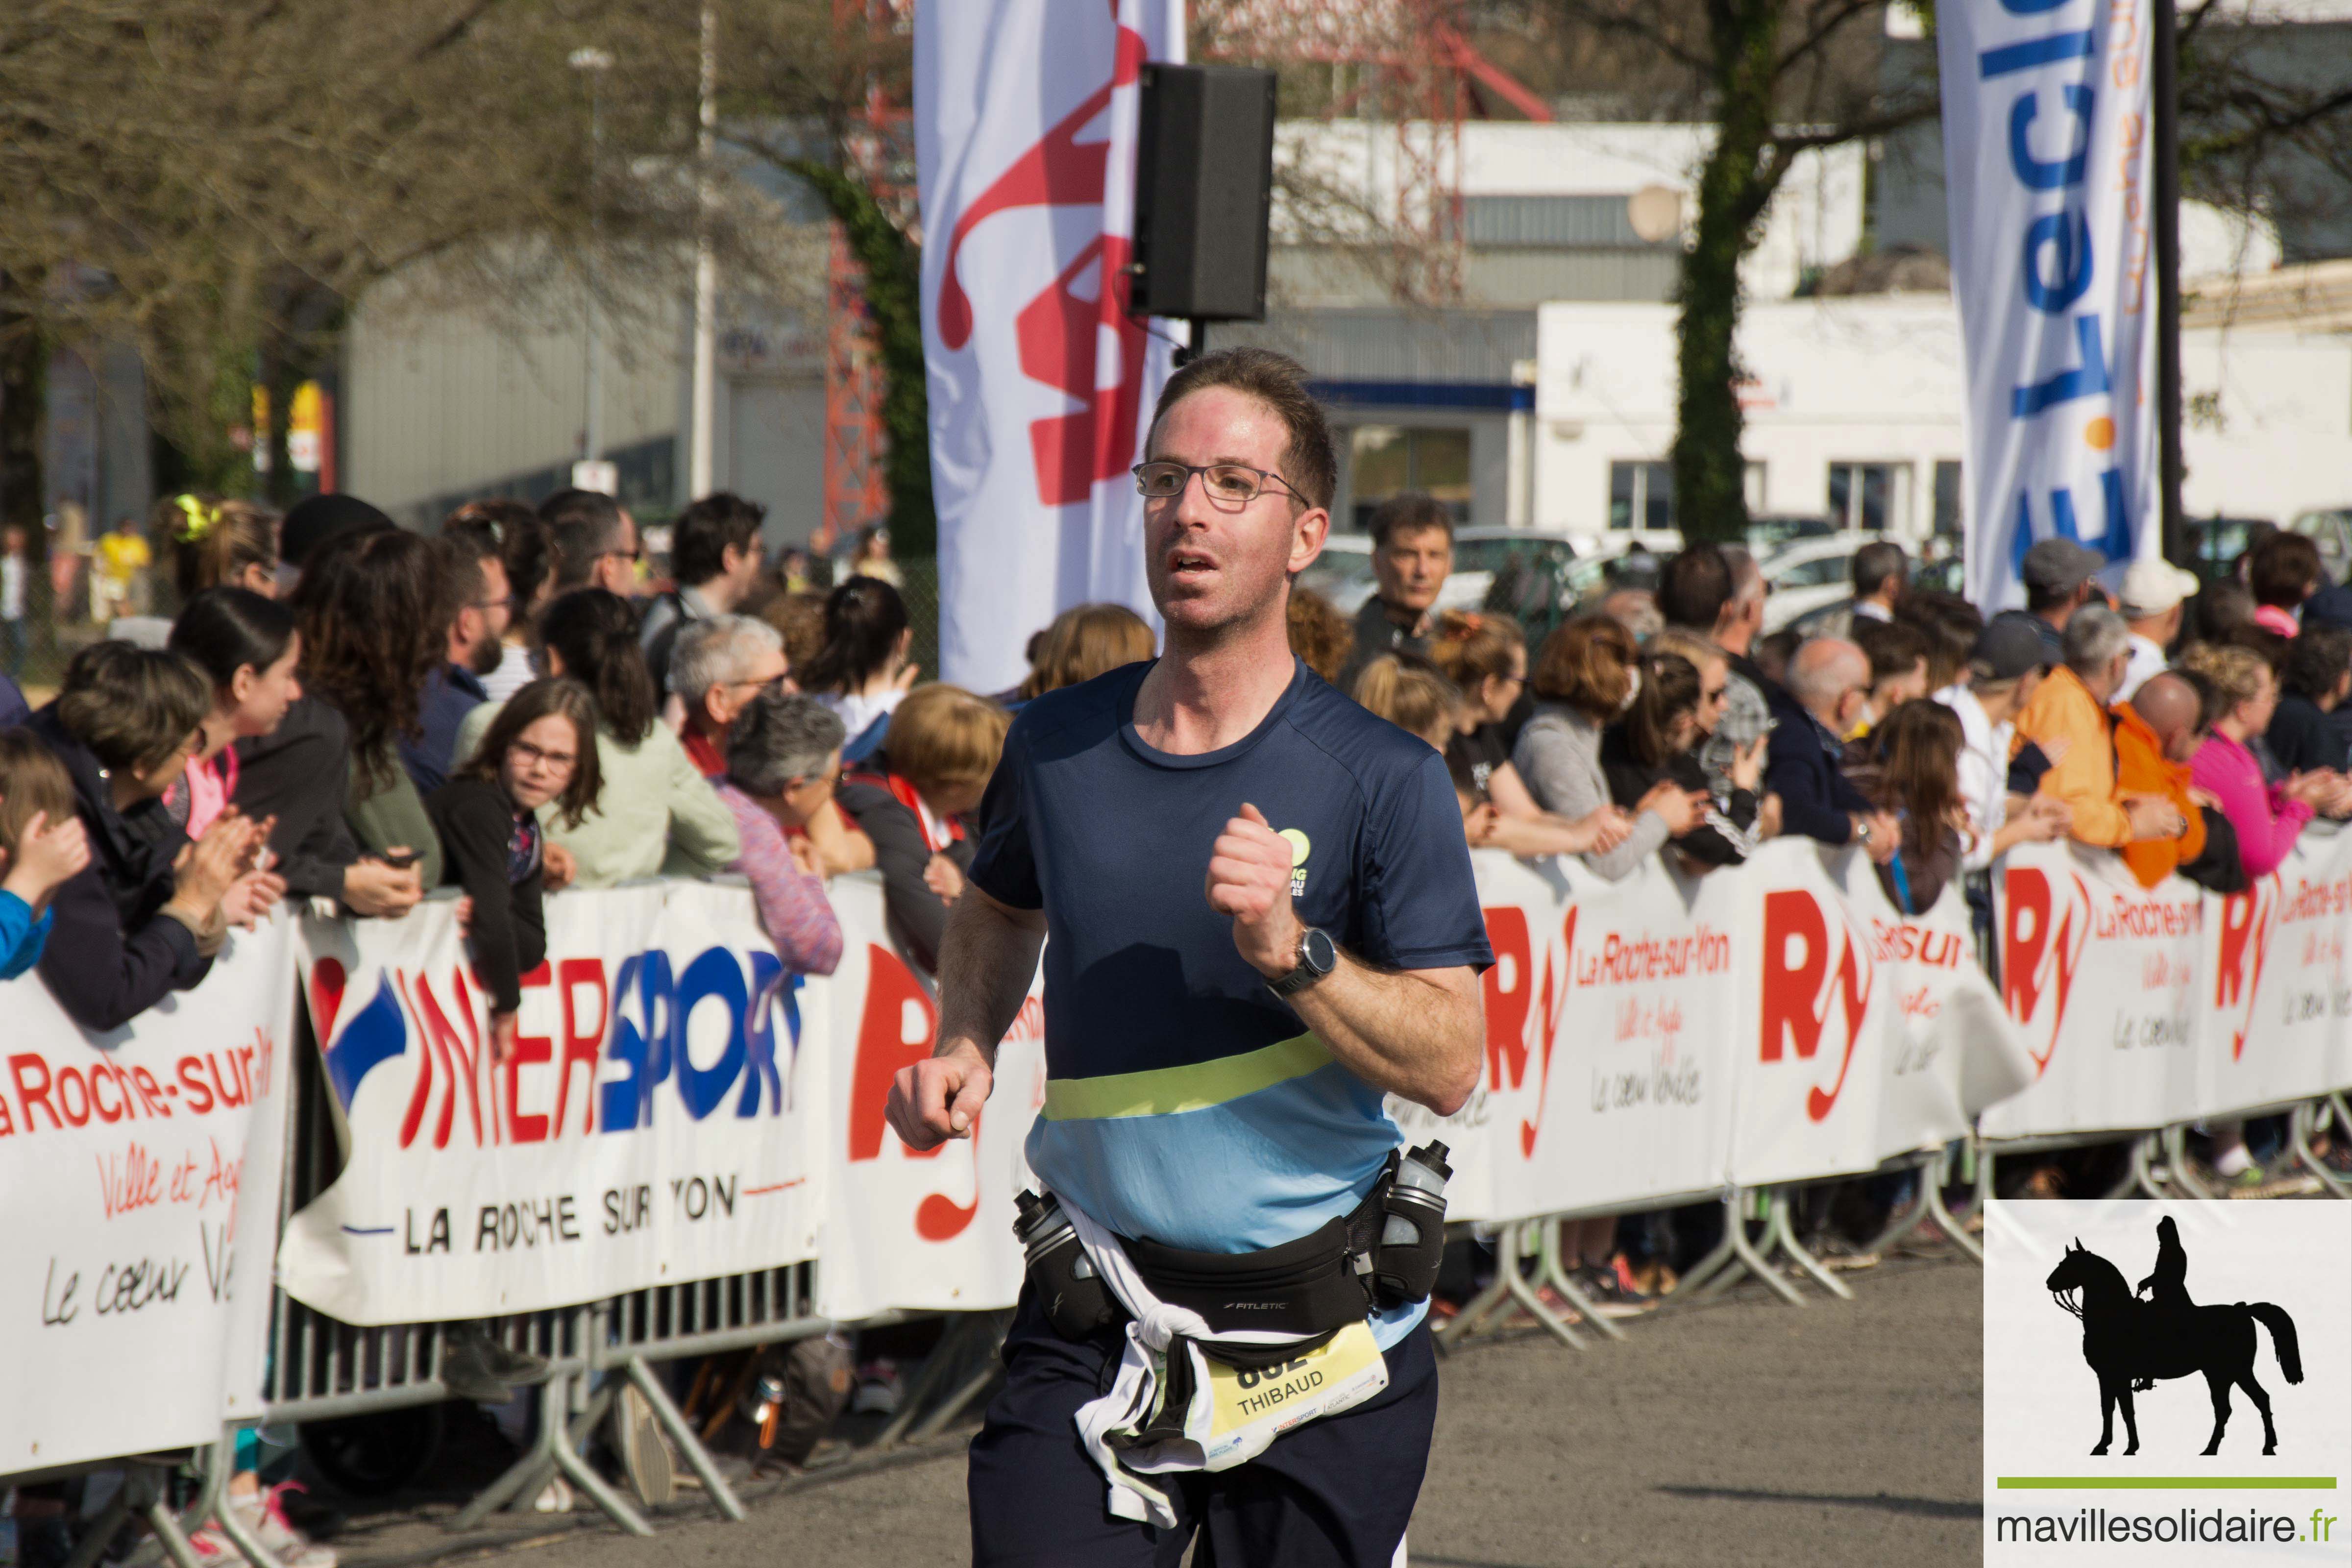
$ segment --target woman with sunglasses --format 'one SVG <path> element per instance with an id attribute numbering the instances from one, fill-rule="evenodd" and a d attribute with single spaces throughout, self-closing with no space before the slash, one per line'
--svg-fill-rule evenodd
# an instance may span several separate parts
<path id="1" fill-rule="evenodd" d="M 1445 611 L 1438 618 L 1427 657 L 1461 692 L 1460 731 L 1444 749 L 1456 780 L 1470 784 L 1471 808 L 1465 819 L 1473 847 L 1496 847 L 1523 858 L 1608 851 L 1633 833 L 1633 817 L 1615 804 L 1603 804 L 1576 821 L 1552 815 L 1540 807 L 1511 763 L 1511 748 L 1530 705 L 1525 700 L 1528 658 L 1524 637 L 1517 622 L 1503 615 Z"/>
<path id="2" fill-rule="evenodd" d="M 1736 754 L 1728 798 L 1717 802 L 1711 794 L 1697 752 L 1727 700 L 1727 667 L 1718 655 L 1706 672 L 1681 653 L 1653 648 L 1641 656 L 1639 685 L 1622 717 L 1609 726 L 1601 740 L 1601 761 L 1614 799 L 1622 806 L 1642 801 L 1663 784 L 1705 797 L 1688 825 L 1672 834 L 1671 844 L 1696 870 L 1738 864 L 1752 851 L 1764 743 L 1761 738 Z"/>

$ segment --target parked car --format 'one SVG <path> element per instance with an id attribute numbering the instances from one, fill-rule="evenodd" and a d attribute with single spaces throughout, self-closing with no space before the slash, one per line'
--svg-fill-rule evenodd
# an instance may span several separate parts
<path id="1" fill-rule="evenodd" d="M 1827 515 L 1801 514 L 1767 514 L 1751 517 L 1746 534 L 1747 548 L 1760 560 L 1798 541 L 1832 537 L 1840 531 L 1840 525 Z"/>
<path id="2" fill-rule="evenodd" d="M 2209 583 L 2231 576 L 2237 561 L 2264 531 L 2275 529 L 2275 523 L 2267 519 L 2216 515 L 2184 521 L 2190 542 L 2193 569 Z"/>
<path id="3" fill-rule="evenodd" d="M 1523 624 L 1533 645 L 1566 616 L 1591 584 L 1601 582 L 1609 561 L 1623 552 L 1587 557 L 1569 535 L 1528 529 L 1485 526 L 1456 530 L 1453 569 L 1436 601 L 1440 609 L 1485 610 L 1509 615 Z M 1324 595 L 1340 611 L 1353 616 L 1376 590 L 1370 537 L 1360 534 L 1333 534 L 1327 541 L 1321 557 L 1300 576 L 1301 584 Z"/>
<path id="4" fill-rule="evenodd" d="M 1853 598 L 1852 558 L 1864 545 L 1883 540 L 1883 533 L 1865 531 L 1843 531 L 1826 538 L 1803 539 L 1788 545 L 1760 563 L 1768 591 L 1762 628 L 1769 634 L 1819 611 Z"/>
<path id="5" fill-rule="evenodd" d="M 2308 510 L 2294 516 L 2287 525 L 2290 531 L 2312 538 L 2319 551 L 2323 571 L 2328 584 L 2342 584 L 2352 568 L 2352 506 Z"/>

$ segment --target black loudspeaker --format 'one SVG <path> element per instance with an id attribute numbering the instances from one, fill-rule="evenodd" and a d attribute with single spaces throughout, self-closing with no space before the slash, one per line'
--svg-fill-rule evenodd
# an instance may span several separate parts
<path id="1" fill-rule="evenodd" d="M 1133 307 L 1138 313 L 1198 321 L 1260 321 L 1265 317 L 1276 80 L 1273 71 L 1239 67 L 1147 64 L 1141 68 Z"/>

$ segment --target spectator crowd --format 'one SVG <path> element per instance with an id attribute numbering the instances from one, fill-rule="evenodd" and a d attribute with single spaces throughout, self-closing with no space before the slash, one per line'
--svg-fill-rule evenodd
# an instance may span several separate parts
<path id="1" fill-rule="evenodd" d="M 328 899 L 357 919 L 404 920 L 434 889 L 449 888 L 488 1000 L 494 1058 L 513 1051 L 520 979 L 544 958 L 548 895 L 658 875 L 740 875 L 787 971 L 830 974 L 844 949 L 827 880 L 870 868 L 882 879 L 889 933 L 911 963 L 933 969 L 1012 712 L 1043 694 L 1154 656 L 1152 628 L 1119 605 L 1080 605 L 1036 633 L 1023 682 L 993 695 L 922 680 L 885 533 L 861 535 L 853 572 L 827 592 L 808 586 L 804 561 L 768 562 L 759 506 L 723 492 L 694 501 L 673 523 L 669 583 L 656 589 L 635 519 L 610 496 L 572 489 L 532 507 L 502 499 L 462 505 L 429 537 L 344 494 L 310 497 L 287 513 L 194 495 L 162 502 L 151 527 L 175 614 L 124 616 L 68 662 L 57 695 L 34 710 L 0 681 L 0 978 L 34 969 L 68 1015 L 103 1032 L 202 981 L 227 941 L 285 899 Z M 2326 583 L 2309 540 L 2273 531 L 2213 584 L 2155 560 L 2132 563 L 2109 595 L 2103 558 L 2068 540 L 2042 540 L 2023 556 L 2024 608 L 1994 615 L 1912 584 L 1903 549 L 1879 541 L 1853 553 L 1852 600 L 1768 638 L 1764 572 L 1745 548 L 1694 543 L 1661 563 L 1653 585 L 1606 588 L 1533 646 L 1508 616 L 1437 607 L 1454 563 L 1451 513 L 1425 494 L 1388 500 L 1370 522 L 1375 590 L 1352 617 L 1305 586 L 1291 594 L 1291 647 L 1306 667 L 1446 757 L 1469 844 L 1527 858 L 1573 856 L 1611 881 L 1657 860 L 1687 879 L 1738 865 L 1775 836 L 1860 850 L 1897 909 L 1917 914 L 1953 890 L 1990 931 L 1989 868 L 2013 845 L 2066 839 L 2109 852 L 2146 887 L 2173 873 L 2228 892 L 2277 867 L 2313 818 L 2352 816 L 2352 591 Z M 1640 1312 L 1674 1287 L 1675 1261 L 1705 1245 L 1709 1209 L 1567 1225 L 1563 1258 L 1584 1297 L 1608 1313 Z M 1881 1181 L 1833 1193 L 1807 1219 L 1822 1247 L 1852 1250 L 1901 1195 Z M 453 1334 L 452 1384 L 490 1398 L 537 1370 L 477 1335 Z M 301 1542 L 244 1476 L 233 1494 L 299 1568 L 331 1568 L 333 1554 Z M 0 552 L 1 621 L 21 622 L 26 560 L 18 537 Z M 2243 1129 L 2214 1127 L 2209 1158 L 2225 1180 L 2257 1169 Z M 129 608 L 135 529 L 109 552 L 108 605 Z"/>

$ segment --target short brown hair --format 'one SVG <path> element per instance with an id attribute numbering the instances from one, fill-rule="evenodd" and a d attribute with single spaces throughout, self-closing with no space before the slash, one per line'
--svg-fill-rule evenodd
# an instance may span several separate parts
<path id="1" fill-rule="evenodd" d="M 995 771 L 1010 721 L 1008 713 L 995 703 L 962 689 L 936 682 L 913 691 L 894 709 L 884 744 L 891 769 L 927 793 L 950 785 L 984 784 Z"/>
<path id="2" fill-rule="evenodd" d="M 1153 431 L 1174 405 L 1191 394 L 1213 387 L 1227 387 L 1261 401 L 1283 421 L 1289 434 L 1281 474 L 1310 508 L 1328 509 L 1336 490 L 1337 465 L 1333 443 L 1322 408 L 1307 389 L 1307 373 L 1296 360 L 1272 351 L 1251 346 L 1216 350 L 1193 359 L 1169 377 L 1156 403 L 1151 422 Z"/>
<path id="3" fill-rule="evenodd" d="M 1873 686 L 1906 676 L 1930 657 L 1931 649 L 1927 634 L 1911 621 L 1879 621 L 1858 616 L 1853 621 L 1850 636 L 1870 661 Z"/>
<path id="4" fill-rule="evenodd" d="M 58 718 L 65 730 L 94 753 L 103 768 L 150 772 L 167 762 L 196 731 L 212 705 L 212 685 L 192 662 L 178 653 L 136 647 L 124 642 L 106 641 L 90 645 L 75 655 L 66 670 L 58 700 Z"/>
<path id="5" fill-rule="evenodd" d="M 1030 676 L 1021 683 L 1018 694 L 1024 700 L 1086 681 L 1114 669 L 1154 658 L 1154 640 L 1149 626 L 1130 609 L 1112 602 L 1080 605 L 1061 613 L 1044 632 Z"/>
<path id="6" fill-rule="evenodd" d="M 1586 615 L 1561 625 L 1546 638 L 1530 675 L 1530 685 L 1537 697 L 1574 707 L 1599 724 L 1608 722 L 1619 713 L 1632 685 L 1636 652 L 1633 638 L 1622 624 L 1606 616 Z"/>
<path id="7" fill-rule="evenodd" d="M 1293 584 L 1286 611 L 1288 641 L 1291 651 L 1323 680 L 1336 685 L 1352 654 L 1354 641 L 1351 622 L 1319 592 Z"/>
<path id="8" fill-rule="evenodd" d="M 796 676 L 814 663 L 824 642 L 824 612 L 828 595 L 824 592 L 804 591 L 778 595 L 764 603 L 757 612 L 758 616 L 774 627 L 782 637 L 788 667 Z"/>
<path id="9" fill-rule="evenodd" d="M 597 739 L 598 717 L 593 699 L 585 686 L 572 679 L 541 679 L 526 685 L 500 708 L 471 755 L 451 776 L 499 783 L 505 754 L 525 729 L 544 717 L 558 717 L 569 721 L 574 729 L 577 760 L 571 780 L 556 799 L 565 826 L 575 829 L 598 801 L 601 792 L 601 772 Z"/>
<path id="10" fill-rule="evenodd" d="M 51 828 L 77 814 L 77 805 L 71 779 L 62 761 L 29 730 L 13 729 L 0 731 L 0 848 L 14 856 L 33 816 L 45 814 Z"/>
<path id="11" fill-rule="evenodd" d="M 1380 503 L 1370 519 L 1368 531 L 1375 549 L 1386 549 L 1397 533 L 1414 533 L 1432 529 L 1444 531 L 1451 548 L 1454 519 L 1446 504 L 1425 491 L 1410 490 L 1394 494 Z"/>
<path id="12" fill-rule="evenodd" d="M 2283 530 L 2266 536 L 2251 552 L 2248 567 L 2248 583 L 2258 605 L 2290 609 L 2298 608 L 2324 574 L 2316 542 L 2303 534 Z"/>

